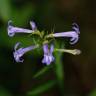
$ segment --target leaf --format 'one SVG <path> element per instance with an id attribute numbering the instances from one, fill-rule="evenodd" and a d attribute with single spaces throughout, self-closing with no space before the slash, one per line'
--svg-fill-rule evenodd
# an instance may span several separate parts
<path id="1" fill-rule="evenodd" d="M 37 95 L 38 96 L 42 93 L 48 90 L 56 84 L 56 81 L 52 80 L 54 81 L 48 81 L 47 83 L 43 84 L 29 92 L 28 91 L 28 96 L 36 96 Z"/>
<path id="2" fill-rule="evenodd" d="M 45 72 L 49 70 L 50 66 L 48 66 L 43 68 L 32 77 L 35 78 L 36 78 L 44 74 Z"/>

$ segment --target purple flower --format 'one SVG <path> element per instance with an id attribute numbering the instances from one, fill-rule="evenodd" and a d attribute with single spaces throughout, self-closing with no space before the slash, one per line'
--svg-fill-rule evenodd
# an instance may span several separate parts
<path id="1" fill-rule="evenodd" d="M 79 26 L 75 23 L 71 24 L 74 25 L 72 27 L 73 31 L 65 32 L 57 33 L 51 34 L 47 37 L 70 37 L 71 39 L 70 40 L 70 44 L 74 44 L 78 41 L 80 32 L 79 30 Z"/>
<path id="2" fill-rule="evenodd" d="M 23 28 L 15 27 L 12 25 L 12 21 L 10 19 L 8 22 L 8 30 L 7 28 L 8 32 L 8 34 L 11 38 L 12 37 L 16 34 L 14 33 L 30 33 L 34 32 L 34 30 L 25 29 Z M 35 27 L 35 23 L 31 22 L 30 22 L 32 29 L 36 28 Z"/>
<path id="3" fill-rule="evenodd" d="M 55 60 L 54 59 L 54 58 L 52 54 L 54 50 L 54 46 L 52 45 L 51 45 L 49 50 L 48 45 L 49 44 L 44 44 L 43 47 L 44 55 L 44 59 L 43 57 L 42 63 L 44 63 L 48 65 Z"/>
<path id="4" fill-rule="evenodd" d="M 17 51 L 18 46 L 22 43 L 18 42 L 18 44 L 17 42 L 14 48 L 15 52 L 13 52 L 14 58 L 16 62 L 23 62 L 25 60 L 21 58 L 25 53 L 29 51 L 38 47 L 40 45 L 31 46 L 24 48 L 19 48 Z"/>

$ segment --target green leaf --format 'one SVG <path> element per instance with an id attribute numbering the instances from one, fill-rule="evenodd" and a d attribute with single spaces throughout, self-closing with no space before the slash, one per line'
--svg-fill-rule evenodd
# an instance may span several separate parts
<path id="1" fill-rule="evenodd" d="M 54 81 L 48 81 L 47 83 L 40 85 L 38 85 L 40 86 L 36 88 L 29 92 L 28 91 L 28 96 L 38 96 L 42 93 L 48 90 L 56 84 L 56 81 L 52 80 Z"/>
<path id="2" fill-rule="evenodd" d="M 43 68 L 32 77 L 35 78 L 36 78 L 44 74 L 45 72 L 49 70 L 50 66 L 48 66 Z"/>

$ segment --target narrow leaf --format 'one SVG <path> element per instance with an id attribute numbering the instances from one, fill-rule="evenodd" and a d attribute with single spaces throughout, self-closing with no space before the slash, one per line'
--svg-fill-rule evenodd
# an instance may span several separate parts
<path id="1" fill-rule="evenodd" d="M 56 84 L 56 81 L 52 80 L 54 81 L 50 81 L 44 84 L 43 84 L 29 92 L 28 91 L 28 96 L 36 96 L 37 95 L 38 96 L 42 93 L 48 90 Z"/>
<path id="2" fill-rule="evenodd" d="M 45 72 L 49 70 L 50 66 L 48 66 L 43 68 L 32 77 L 35 78 L 36 78 L 44 74 Z"/>

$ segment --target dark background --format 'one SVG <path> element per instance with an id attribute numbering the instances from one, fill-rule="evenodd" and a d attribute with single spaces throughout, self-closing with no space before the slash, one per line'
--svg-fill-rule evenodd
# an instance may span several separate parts
<path id="1" fill-rule="evenodd" d="M 95 91 L 96 85 L 96 1 L 94 0 L 0 0 L 0 96 L 63 96 L 96 96 L 96 89 Z M 41 61 L 43 57 L 42 53 L 40 54 L 33 52 L 29 52 L 28 54 L 24 55 L 24 59 L 25 59 L 24 63 L 17 63 L 14 61 L 13 54 L 13 49 L 16 42 L 21 41 L 24 46 L 28 46 L 32 43 L 32 39 L 26 37 L 28 36 L 25 35 L 17 34 L 12 38 L 9 37 L 7 33 L 7 26 L 8 20 L 12 20 L 15 26 L 21 27 L 24 28 L 30 28 L 29 22 L 32 20 L 35 21 L 37 26 L 40 31 L 44 30 L 50 32 L 53 27 L 55 32 L 59 32 L 71 30 L 72 23 L 75 22 L 79 25 L 80 29 L 80 38 L 78 42 L 74 45 L 71 46 L 68 41 L 64 41 L 66 45 L 66 48 L 76 49 L 76 48 L 81 50 L 83 52 L 79 56 L 75 56 L 65 53 L 59 58 L 57 54 L 56 59 L 57 61 L 53 63 L 46 69 L 48 67 L 47 66 L 41 63 Z M 43 69 L 48 71 L 41 72 L 43 74 L 35 78 L 35 74 L 41 70 Z M 63 70 L 59 72 L 59 66 Z M 64 39 L 60 39 L 60 42 L 63 42 Z M 30 94 L 29 95 L 30 92 L 34 92 Z M 58 58 L 60 59 L 58 62 Z M 47 86 L 50 85 L 49 87 Z"/>

